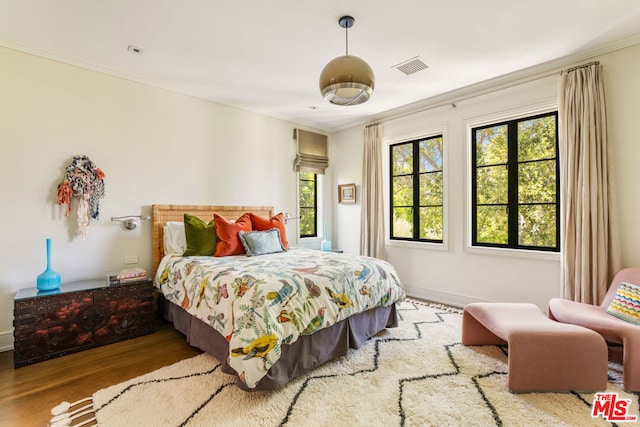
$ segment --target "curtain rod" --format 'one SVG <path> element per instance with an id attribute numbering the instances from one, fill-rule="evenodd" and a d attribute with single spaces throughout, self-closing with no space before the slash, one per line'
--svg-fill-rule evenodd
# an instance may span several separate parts
<path id="1" fill-rule="evenodd" d="M 586 63 L 578 66 L 572 67 L 562 71 L 561 72 L 560 74 L 563 74 L 572 72 L 576 70 L 589 67 L 593 65 L 598 65 L 601 63 L 598 61 L 594 61 L 592 62 Z"/>
<path id="2" fill-rule="evenodd" d="M 365 128 L 367 128 L 375 126 L 380 124 L 382 123 L 378 121 L 378 122 L 371 123 L 365 126 Z"/>
<path id="3" fill-rule="evenodd" d="M 519 85 L 546 78 L 557 74 L 558 70 L 556 69 L 553 71 L 539 74 L 525 78 L 499 85 L 477 90 L 472 93 L 456 97 L 452 97 L 452 100 L 444 101 L 435 103 L 416 110 L 404 112 L 381 119 L 374 123 L 365 126 L 365 128 L 376 124 L 381 124 L 417 114 L 427 111 L 446 106 L 457 108 L 457 103 L 488 94 L 496 91 L 510 88 Z"/>

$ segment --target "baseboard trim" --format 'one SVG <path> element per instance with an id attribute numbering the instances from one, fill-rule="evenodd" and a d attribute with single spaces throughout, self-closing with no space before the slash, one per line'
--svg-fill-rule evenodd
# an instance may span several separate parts
<path id="1" fill-rule="evenodd" d="M 407 296 L 452 306 L 462 308 L 469 303 L 478 302 L 488 302 L 488 301 L 476 298 L 466 296 L 427 289 L 403 285 L 405 291 Z"/>
<path id="2" fill-rule="evenodd" d="M 2 332 L 0 334 L 0 352 L 3 352 L 13 350 L 14 339 L 13 330 Z"/>

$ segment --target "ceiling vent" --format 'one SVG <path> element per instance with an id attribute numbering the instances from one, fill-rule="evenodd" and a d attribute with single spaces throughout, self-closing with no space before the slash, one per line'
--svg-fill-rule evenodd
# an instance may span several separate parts
<path id="1" fill-rule="evenodd" d="M 143 51 L 143 48 L 136 46 L 132 45 L 128 45 L 128 46 L 127 50 L 133 53 L 140 55 L 142 55 Z"/>
<path id="2" fill-rule="evenodd" d="M 402 72 L 406 75 L 410 75 L 428 68 L 426 64 L 420 56 L 416 56 L 391 67 L 397 69 Z"/>

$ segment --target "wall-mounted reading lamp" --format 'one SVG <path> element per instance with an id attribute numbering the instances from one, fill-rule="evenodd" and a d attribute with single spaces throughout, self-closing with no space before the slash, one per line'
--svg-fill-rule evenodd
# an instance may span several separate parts
<path id="1" fill-rule="evenodd" d="M 138 223 L 138 219 L 141 220 L 148 220 L 152 218 L 150 216 L 142 215 L 128 215 L 124 216 L 116 217 L 111 217 L 111 222 L 121 222 L 126 230 L 133 230 L 137 227 Z"/>
<path id="2" fill-rule="evenodd" d="M 290 219 L 291 220 L 297 219 L 300 218 L 296 216 L 292 216 L 292 214 L 288 212 L 284 213 L 284 221 L 286 225 Z"/>

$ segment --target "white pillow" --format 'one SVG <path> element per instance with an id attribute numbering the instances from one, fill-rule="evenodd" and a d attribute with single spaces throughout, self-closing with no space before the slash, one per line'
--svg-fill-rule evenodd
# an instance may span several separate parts
<path id="1" fill-rule="evenodd" d="M 164 234 L 163 240 L 164 246 L 164 255 L 182 255 L 186 249 L 186 239 L 184 223 L 173 221 L 171 222 L 167 222 L 163 228 Z"/>

